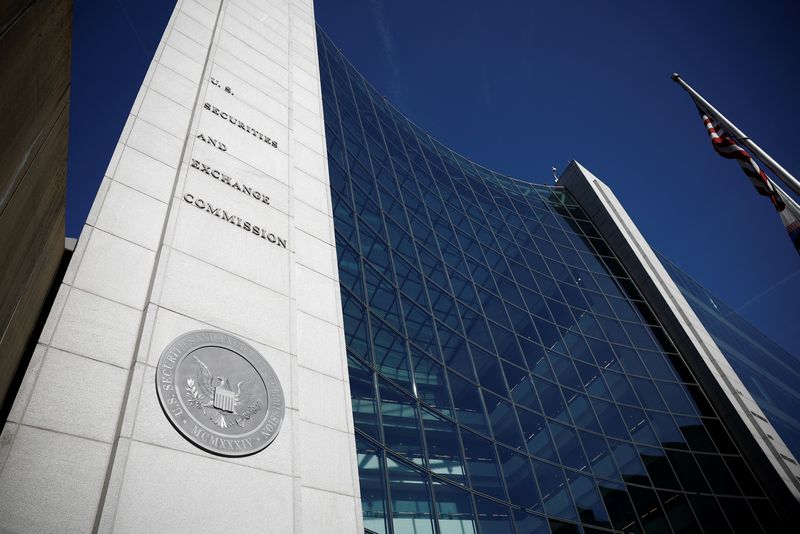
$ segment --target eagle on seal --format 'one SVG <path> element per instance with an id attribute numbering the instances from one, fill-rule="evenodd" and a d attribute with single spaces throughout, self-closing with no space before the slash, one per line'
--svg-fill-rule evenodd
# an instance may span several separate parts
<path id="1" fill-rule="evenodd" d="M 186 379 L 185 395 L 188 404 L 200 409 L 213 423 L 221 428 L 227 428 L 234 425 L 244 428 L 247 422 L 253 415 L 261 410 L 263 406 L 261 400 L 253 399 L 252 390 L 253 380 L 242 380 L 238 382 L 234 391 L 228 378 L 224 376 L 214 377 L 207 365 L 193 354 L 195 370 L 195 376 Z"/>

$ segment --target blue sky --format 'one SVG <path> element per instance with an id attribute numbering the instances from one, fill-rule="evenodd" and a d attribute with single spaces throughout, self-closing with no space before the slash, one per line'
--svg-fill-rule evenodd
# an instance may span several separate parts
<path id="1" fill-rule="evenodd" d="M 317 21 L 367 79 L 412 121 L 458 152 L 483 165 L 515 177 L 540 183 L 552 183 L 551 166 L 563 170 L 572 158 L 579 161 L 611 187 L 649 242 L 790 352 L 800 355 L 800 330 L 796 313 L 800 295 L 800 261 L 768 200 L 758 196 L 736 164 L 718 157 L 713 151 L 691 100 L 669 77 L 675 70 L 790 171 L 800 176 L 799 138 L 793 126 L 800 122 L 800 42 L 795 38 L 800 24 L 800 6 L 795 2 L 717 2 L 461 1 L 316 0 Z M 75 3 L 67 213 L 67 235 L 78 235 L 136 93 L 173 6 L 163 0 L 79 0 Z"/>

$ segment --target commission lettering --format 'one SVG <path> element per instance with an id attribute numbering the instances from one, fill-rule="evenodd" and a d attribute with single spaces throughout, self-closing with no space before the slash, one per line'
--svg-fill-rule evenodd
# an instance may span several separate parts
<path id="1" fill-rule="evenodd" d="M 208 202 L 196 197 L 190 193 L 186 193 L 183 197 L 184 201 L 222 220 L 230 223 L 245 231 L 261 238 L 284 249 L 288 248 L 286 239 L 280 238 L 273 233 L 268 231 L 262 226 L 258 226 L 221 208 L 213 206 Z"/>

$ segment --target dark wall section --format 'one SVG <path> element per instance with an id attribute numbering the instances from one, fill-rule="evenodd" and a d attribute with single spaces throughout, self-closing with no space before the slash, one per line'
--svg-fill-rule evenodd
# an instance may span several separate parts
<path id="1" fill-rule="evenodd" d="M 55 274 L 64 250 L 64 239 L 72 12 L 72 0 L 51 0 L 21 1 L 2 2 L 0 10 L 0 128 L 0 228 L 0 401 L 4 400 Z"/>

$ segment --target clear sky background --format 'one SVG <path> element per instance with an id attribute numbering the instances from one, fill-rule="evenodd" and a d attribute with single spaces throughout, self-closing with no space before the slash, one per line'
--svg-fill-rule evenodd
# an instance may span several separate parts
<path id="1" fill-rule="evenodd" d="M 800 2 L 707 2 L 442 0 L 438 1 L 316 0 L 317 21 L 366 78 L 411 120 L 462 155 L 504 174 L 539 183 L 552 183 L 551 166 L 561 171 L 575 158 L 611 187 L 649 242 L 790 352 L 800 356 L 800 260 L 768 199 L 758 196 L 737 165 L 715 155 L 690 97 L 668 78 L 675 70 L 791 172 L 800 177 L 800 39 Z M 67 205 L 67 235 L 78 236 L 139 86 L 174 5 L 166 0 L 75 0 Z"/>

